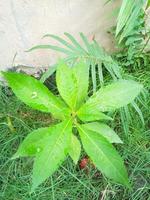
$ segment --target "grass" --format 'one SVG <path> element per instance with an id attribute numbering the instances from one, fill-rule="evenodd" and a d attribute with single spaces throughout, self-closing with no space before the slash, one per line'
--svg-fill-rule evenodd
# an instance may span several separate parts
<path id="1" fill-rule="evenodd" d="M 72 162 L 70 158 L 68 158 L 55 174 L 40 186 L 38 188 L 34 193 L 30 194 L 32 168 L 33 160 L 28 158 L 19 159 L 15 160 L 11 160 L 12 155 L 15 153 L 20 143 L 30 131 L 39 127 L 44 127 L 50 125 L 53 121 L 50 115 L 32 110 L 20 102 L 7 87 L 1 87 L 0 96 L 0 174 L 0 199 L 3 200 L 150 200 L 150 120 L 150 112 L 148 108 L 150 105 L 150 99 L 148 95 L 146 106 L 141 106 L 142 111 L 145 119 L 145 125 L 142 124 L 137 114 L 133 109 L 132 116 L 133 119 L 129 126 L 129 130 L 128 134 L 124 134 L 120 117 L 116 112 L 115 120 L 111 125 L 116 131 L 124 142 L 124 144 L 116 146 L 125 161 L 128 171 L 130 180 L 132 184 L 132 189 L 129 190 L 120 185 L 114 183 L 107 179 L 98 171 L 94 168 L 92 164 L 88 164 L 86 169 L 81 170 L 78 163 L 76 167 Z M 140 70 L 142 69 L 132 72 L 136 79 L 143 83 L 147 90 L 150 90 L 150 69 Z M 83 151 L 81 158 L 85 156 Z"/>

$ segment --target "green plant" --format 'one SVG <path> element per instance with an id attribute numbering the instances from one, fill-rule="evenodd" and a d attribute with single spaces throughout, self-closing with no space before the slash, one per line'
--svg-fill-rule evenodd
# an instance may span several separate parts
<path id="1" fill-rule="evenodd" d="M 121 62 L 121 65 L 127 67 L 131 67 L 131 70 L 134 70 L 138 68 L 143 66 L 144 68 L 148 64 L 147 60 L 148 60 L 146 53 L 147 46 L 150 39 L 150 32 L 148 27 L 146 26 L 145 21 L 145 14 L 143 10 L 141 10 L 138 17 L 137 18 L 134 22 L 134 27 L 133 25 L 132 29 L 128 35 L 118 44 L 118 41 L 117 42 L 118 46 L 121 50 L 121 51 L 117 56 Z M 118 40 L 120 36 L 119 34 L 117 37 L 117 41 Z"/>
<path id="2" fill-rule="evenodd" d="M 123 77 L 126 77 L 126 73 L 137 70 L 137 68 L 144 68 L 148 66 L 149 64 L 149 56 L 147 52 L 146 54 L 146 48 L 149 42 L 150 38 L 150 32 L 148 27 L 146 23 L 146 11 L 150 4 L 149 5 L 150 0 L 130 0 L 132 1 L 123 0 L 120 7 L 119 13 L 117 19 L 117 24 L 114 28 L 112 32 L 115 37 L 116 43 L 117 49 L 118 47 L 119 52 L 116 52 L 114 57 L 117 61 L 119 66 L 121 66 L 123 73 Z M 122 109 L 121 108 L 120 113 L 123 128 L 126 134 L 129 132 L 129 127 L 133 120 L 131 116 L 130 107 L 126 107 Z M 142 112 L 139 107 L 139 103 L 145 104 L 145 100 L 141 95 L 138 99 L 138 103 L 136 100 L 136 104 L 132 102 L 132 107 L 135 109 L 139 116 L 141 120 L 142 124 L 145 124 Z M 143 91 L 143 96 L 145 96 L 144 92 Z"/>
<path id="3" fill-rule="evenodd" d="M 133 30 L 135 33 L 135 30 L 134 30 L 137 25 L 137 21 L 139 18 L 139 17 L 143 11 L 144 7 L 144 5 L 146 5 L 147 0 L 134 0 L 126 1 L 128 0 L 123 0 L 119 13 L 117 20 L 116 36 L 120 37 L 119 38 L 119 43 L 123 41 L 122 40 L 132 34 L 133 34 Z"/>
<path id="4" fill-rule="evenodd" d="M 28 50 L 27 52 L 40 49 L 50 49 L 65 54 L 66 57 L 64 61 L 69 63 L 69 65 L 73 65 L 80 60 L 85 61 L 90 68 L 92 78 L 93 88 L 93 92 L 95 92 L 97 88 L 97 86 L 102 85 L 103 85 L 104 81 L 104 75 L 105 71 L 108 71 L 111 77 L 115 80 L 122 77 L 121 74 L 120 69 L 117 63 L 113 60 L 111 56 L 107 54 L 103 48 L 99 45 L 95 39 L 91 40 L 93 41 L 88 41 L 87 37 L 82 33 L 80 33 L 80 36 L 83 43 L 83 45 L 79 44 L 81 43 L 75 39 L 72 35 L 68 33 L 64 33 L 65 37 L 66 36 L 67 40 L 64 39 L 56 35 L 48 34 L 43 37 L 43 38 L 48 37 L 54 39 L 60 44 L 63 46 L 56 45 L 58 46 L 48 45 L 38 45 Z M 46 73 L 42 76 L 41 81 L 43 82 L 52 74 L 56 71 L 57 65 L 56 63 L 55 65 L 50 67 Z M 98 78 L 97 76 L 98 73 Z"/>
<path id="5" fill-rule="evenodd" d="M 117 182 L 129 187 L 130 185 L 125 167 L 121 158 L 111 143 L 122 143 L 122 142 L 115 132 L 104 123 L 97 121 L 111 120 L 110 117 L 103 113 L 114 110 L 126 105 L 134 100 L 135 97 L 140 93 L 142 86 L 136 82 L 132 81 L 124 80 L 117 81 L 107 86 L 103 87 L 93 95 L 87 99 L 88 85 L 88 80 L 89 68 L 83 63 L 78 63 L 75 67 L 71 68 L 61 61 L 58 65 L 56 76 L 57 87 L 62 98 L 55 96 L 39 81 L 27 75 L 8 72 L 2 72 L 3 75 L 18 98 L 31 107 L 38 110 L 52 114 L 58 120 L 58 124 L 45 128 L 40 128 L 29 134 L 20 146 L 17 152 L 12 158 L 17 158 L 23 156 L 34 156 L 33 176 L 32 177 L 33 182 L 32 187 L 32 191 L 46 179 L 54 173 L 67 156 L 69 154 L 76 165 L 80 156 L 81 146 L 77 136 L 77 130 L 79 133 L 83 147 L 97 168 L 102 171 L 103 174 Z"/>
<path id="6" fill-rule="evenodd" d="M 68 33 L 63 34 L 66 36 L 68 40 L 66 40 L 58 36 L 50 34 L 45 35 L 43 38 L 45 37 L 49 37 L 56 40 L 62 46 L 56 45 L 57 46 L 49 45 L 38 45 L 28 50 L 28 52 L 39 49 L 49 49 L 63 53 L 66 55 L 65 60 L 70 66 L 73 66 L 76 62 L 81 61 L 85 61 L 90 68 L 92 83 L 93 83 L 92 87 L 93 93 L 100 87 L 98 86 L 102 86 L 106 80 L 107 75 L 110 75 L 113 80 L 121 79 L 121 78 L 125 75 L 121 73 L 122 71 L 122 67 L 121 69 L 122 61 L 120 65 L 119 66 L 118 62 L 105 52 L 103 48 L 99 45 L 95 39 L 91 40 L 93 41 L 88 41 L 87 37 L 82 33 L 80 33 L 80 36 L 83 43 L 83 45 L 81 45 L 79 41 L 76 40 L 73 36 Z M 123 126 L 124 131 L 127 135 L 129 131 L 129 125 L 131 121 L 129 117 L 129 109 L 127 105 L 126 108 L 123 108 L 119 110 Z M 41 78 L 41 82 L 43 82 L 47 79 L 56 71 L 57 65 L 56 63 L 54 66 L 49 67 L 49 69 L 43 74 Z M 131 103 L 133 108 L 135 109 L 138 114 L 140 118 L 142 123 L 144 124 L 142 113 L 136 102 L 132 102 L 134 103 Z"/>
<path id="7" fill-rule="evenodd" d="M 148 7 L 149 9 L 150 1 L 148 0 L 130 0 L 132 1 L 123 0 L 118 14 L 116 27 L 112 32 L 115 36 L 117 48 L 118 46 L 121 50 L 120 54 L 117 54 L 117 57 L 121 58 L 121 62 L 123 67 L 126 66 L 133 68 L 132 69 L 136 67 L 140 67 L 144 64 L 145 67 L 146 65 L 147 59 L 144 52 L 145 51 L 150 39 L 150 32 L 148 27 L 146 23 L 147 18 L 147 14 L 146 14 Z"/>

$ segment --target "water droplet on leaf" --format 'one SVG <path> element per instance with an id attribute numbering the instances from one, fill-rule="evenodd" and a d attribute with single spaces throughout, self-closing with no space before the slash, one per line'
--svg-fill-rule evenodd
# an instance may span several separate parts
<path id="1" fill-rule="evenodd" d="M 41 151 L 41 148 L 38 147 L 36 150 L 38 153 Z"/>
<path id="2" fill-rule="evenodd" d="M 32 100 L 33 99 L 37 97 L 37 92 L 33 92 L 31 96 Z"/>

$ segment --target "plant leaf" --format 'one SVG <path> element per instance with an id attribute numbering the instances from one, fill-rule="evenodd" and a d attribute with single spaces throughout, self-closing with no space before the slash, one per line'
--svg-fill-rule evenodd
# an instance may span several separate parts
<path id="1" fill-rule="evenodd" d="M 123 28 L 126 24 L 134 7 L 135 3 L 134 4 L 135 0 L 132 0 L 128 2 L 127 0 L 123 0 L 120 11 L 119 12 L 118 18 L 117 21 L 116 35 L 120 34 L 119 33 Z"/>
<path id="2" fill-rule="evenodd" d="M 121 35 L 120 33 L 120 38 L 119 43 L 126 37 L 130 35 L 132 35 L 132 33 L 134 30 L 136 26 L 136 22 L 138 19 L 141 13 L 141 9 L 142 10 L 144 5 L 146 1 L 147 0 L 137 0 L 137 1 L 133 3 L 135 3 L 134 8 L 131 12 L 129 16 L 130 16 L 122 31 Z"/>
<path id="3" fill-rule="evenodd" d="M 99 170 L 109 178 L 128 187 L 130 187 L 129 184 L 128 177 L 125 166 L 124 166 L 122 158 L 119 155 L 115 149 L 112 145 L 112 144 L 107 141 L 103 136 L 98 133 L 91 131 L 85 128 L 81 125 L 80 126 L 79 124 L 78 129 L 81 139 L 83 146 L 86 152 L 92 160 L 93 162 Z"/>
<path id="4" fill-rule="evenodd" d="M 104 112 L 108 111 L 112 111 L 114 110 L 122 107 L 125 106 L 133 101 L 141 91 L 142 89 L 142 85 L 134 81 L 124 80 L 119 80 L 107 86 L 103 87 L 99 90 L 91 97 L 89 99 L 81 108 L 82 109 L 78 111 L 80 112 L 85 110 L 89 110 L 89 109 L 94 112 L 94 110 L 98 110 Z"/>
<path id="5" fill-rule="evenodd" d="M 39 45 L 35 46 L 25 52 L 29 52 L 40 49 L 51 49 L 65 54 L 68 55 L 68 56 L 73 54 L 73 52 L 64 48 L 56 46 L 50 45 Z"/>
<path id="6" fill-rule="evenodd" d="M 73 51 L 77 51 L 75 50 L 77 49 L 68 42 L 62 38 L 58 36 L 51 34 L 46 34 L 46 36 L 45 34 L 43 38 L 48 37 L 50 37 L 54 39 L 59 42 L 59 43 L 63 45 L 69 49 Z"/>
<path id="7" fill-rule="evenodd" d="M 85 63 L 79 63 L 75 66 L 72 68 L 68 67 L 64 62 L 60 62 L 58 67 L 57 70 L 56 76 L 57 86 L 60 94 L 65 101 L 70 107 L 71 109 L 75 110 L 81 106 L 81 105 L 84 101 L 87 95 L 88 87 L 88 76 L 89 70 L 88 65 L 87 67 Z"/>
<path id="8" fill-rule="evenodd" d="M 43 74 L 40 80 L 43 84 L 46 80 L 47 79 L 56 71 L 57 65 L 56 64 L 54 65 L 49 67 L 47 71 Z"/>
<path id="9" fill-rule="evenodd" d="M 83 127 L 94 132 L 98 133 L 104 137 L 111 143 L 123 143 L 121 139 L 119 137 L 114 131 L 114 130 L 110 128 L 110 127 L 103 123 L 95 122 L 91 122 L 93 123 L 88 123 L 81 126 Z"/>
<path id="10" fill-rule="evenodd" d="M 76 39 L 70 34 L 66 32 L 64 33 L 66 37 L 70 40 L 76 49 L 78 51 L 83 54 L 87 54 L 86 50 L 82 47 L 78 41 L 76 41 Z"/>
<path id="11" fill-rule="evenodd" d="M 54 131 L 55 127 L 48 127 L 44 128 L 40 128 L 36 130 L 35 130 L 29 134 L 27 136 L 21 144 L 18 149 L 14 156 L 12 158 L 14 159 L 20 157 L 30 156 L 34 156 L 38 153 L 42 151 L 46 145 L 46 144 L 51 136 L 51 133 Z"/>
<path id="12" fill-rule="evenodd" d="M 32 185 L 32 190 L 33 192 L 38 185 L 39 185 L 55 172 L 63 161 L 64 161 L 68 153 L 69 146 L 70 142 L 72 129 L 71 120 L 67 120 L 57 125 L 53 129 L 49 139 L 45 146 L 45 148 L 38 154 L 37 154 L 35 159 L 33 168 Z"/>
<path id="13" fill-rule="evenodd" d="M 120 38 L 119 43 L 126 37 L 130 35 L 132 35 L 133 30 L 136 29 L 136 21 L 140 15 L 142 9 L 143 9 L 146 2 L 146 0 L 133 0 L 127 1 L 129 0 L 123 0 L 119 14 L 117 20 L 116 36 L 120 35 Z"/>
<path id="14" fill-rule="evenodd" d="M 73 160 L 76 165 L 78 161 L 80 156 L 81 150 L 81 145 L 77 137 L 73 134 L 72 133 L 70 146 L 69 150 L 69 154 L 72 159 Z"/>
<path id="15" fill-rule="evenodd" d="M 73 68 L 73 72 L 76 78 L 77 82 L 77 100 L 76 109 L 78 109 L 80 107 L 87 97 L 88 93 L 89 79 L 89 66 L 84 62 L 77 62 L 77 63 Z"/>
<path id="16" fill-rule="evenodd" d="M 9 86 L 10 86 L 17 97 L 26 104 L 34 109 L 36 109 L 45 112 L 51 112 L 56 118 L 63 119 L 66 117 L 64 116 L 69 116 L 70 111 L 69 110 L 64 102 L 59 98 L 53 95 L 41 82 L 30 76 L 24 74 L 5 72 L 3 72 L 4 79 L 5 78 L 8 82 Z"/>
<path id="17" fill-rule="evenodd" d="M 113 120 L 112 118 L 106 115 L 93 107 L 93 104 L 92 107 L 89 103 L 87 106 L 87 103 L 85 107 L 84 105 L 78 110 L 77 115 L 81 121 L 82 120 L 84 122 L 89 122 L 91 121 L 102 120 L 100 121 L 105 120 Z"/>
<path id="18" fill-rule="evenodd" d="M 132 102 L 132 105 L 135 110 L 139 116 L 141 120 L 141 121 L 143 124 L 144 125 L 145 124 L 143 114 L 141 110 L 137 104 L 136 102 Z"/>

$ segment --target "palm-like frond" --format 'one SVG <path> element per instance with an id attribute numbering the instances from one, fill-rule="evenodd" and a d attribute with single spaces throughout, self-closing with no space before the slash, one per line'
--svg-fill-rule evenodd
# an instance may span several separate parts
<path id="1" fill-rule="evenodd" d="M 79 33 L 83 43 L 82 47 L 80 44 L 73 36 L 68 33 L 65 33 L 65 35 L 69 41 L 69 42 L 58 36 L 50 34 L 45 35 L 44 37 L 50 37 L 54 39 L 61 44 L 61 47 L 57 46 L 49 45 L 39 45 L 32 48 L 27 51 L 30 51 L 38 49 L 51 49 L 65 54 L 66 56 L 65 60 L 74 64 L 77 60 L 82 59 L 86 60 L 87 64 L 91 66 L 91 70 L 93 86 L 93 90 L 95 93 L 98 83 L 103 84 L 103 66 L 109 72 L 113 79 L 121 78 L 121 75 L 120 70 L 118 65 L 104 50 L 97 42 L 98 41 L 94 40 L 90 42 L 88 40 L 83 33 Z M 48 70 L 47 75 L 44 74 L 44 77 L 42 77 L 42 81 L 43 81 L 48 77 L 51 72 L 53 72 L 54 66 L 53 69 Z M 96 68 L 98 68 L 99 79 L 99 83 L 97 82 L 96 75 Z"/>

